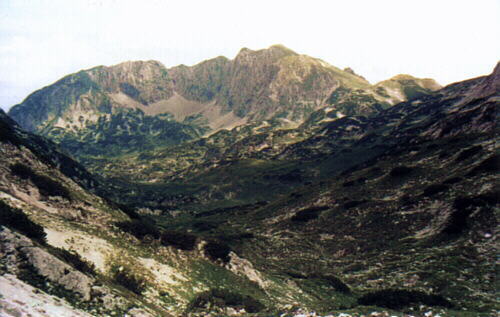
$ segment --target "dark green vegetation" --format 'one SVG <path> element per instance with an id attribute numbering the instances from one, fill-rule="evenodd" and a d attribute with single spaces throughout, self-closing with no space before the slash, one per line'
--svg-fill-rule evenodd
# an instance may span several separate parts
<path id="1" fill-rule="evenodd" d="M 251 297 L 242 295 L 225 290 L 221 289 L 211 289 L 211 290 L 198 294 L 189 304 L 186 311 L 195 311 L 198 309 L 204 309 L 209 308 L 214 306 L 223 308 L 227 307 L 244 308 L 247 312 L 252 313 L 256 313 L 264 309 L 266 307 L 263 304 Z"/>
<path id="2" fill-rule="evenodd" d="M 216 241 L 209 241 L 204 246 L 204 250 L 207 256 L 211 259 L 215 261 L 220 260 L 225 263 L 229 262 L 230 259 L 229 254 L 231 250 L 227 244 Z"/>
<path id="3" fill-rule="evenodd" d="M 360 89 L 353 90 L 348 88 L 340 87 L 333 92 L 326 102 L 330 105 L 334 106 L 336 110 L 340 111 L 343 115 L 362 115 L 371 116 L 390 106 L 390 104 L 379 100 L 371 94 L 365 92 L 364 90 Z M 380 92 L 376 91 L 379 95 Z"/>
<path id="4" fill-rule="evenodd" d="M 205 132 L 207 128 L 202 128 L 177 122 L 167 116 L 163 117 L 146 116 L 140 109 L 130 110 L 123 109 L 107 117 L 102 116 L 96 123 L 88 123 L 84 130 L 68 131 L 63 128 L 53 128 L 44 134 L 61 145 L 68 152 L 83 160 L 94 157 L 120 155 L 132 152 L 142 152 L 160 146 L 171 146 L 199 137 Z"/>
<path id="5" fill-rule="evenodd" d="M 156 239 L 160 237 L 160 233 L 159 229 L 155 225 L 155 224 L 143 219 L 131 219 L 133 220 L 120 222 L 116 223 L 116 226 L 122 230 L 131 234 L 140 240 L 144 239 L 147 236 L 149 236 Z"/>
<path id="6" fill-rule="evenodd" d="M 319 206 L 317 207 L 311 207 L 300 210 L 294 215 L 291 217 L 291 221 L 298 222 L 307 222 L 311 220 L 316 219 L 319 217 L 321 211 L 329 209 L 329 207 L 327 206 Z"/>
<path id="7" fill-rule="evenodd" d="M 58 182 L 44 175 L 40 175 L 36 173 L 29 167 L 20 163 L 15 164 L 10 166 L 12 174 L 17 176 L 22 179 L 29 180 L 37 187 L 40 193 L 44 196 L 59 196 L 70 200 L 71 198 L 68 190 Z"/>
<path id="8" fill-rule="evenodd" d="M 135 294 L 140 295 L 145 291 L 146 287 L 146 281 L 140 276 L 136 274 L 127 267 L 123 266 L 116 265 L 111 268 L 110 273 L 113 282 L 117 284 L 122 286 Z"/>
<path id="9" fill-rule="evenodd" d="M 74 268 L 79 271 L 83 273 L 95 276 L 97 275 L 96 269 L 93 263 L 91 263 L 83 259 L 79 254 L 74 251 L 69 251 L 65 249 L 53 247 L 49 246 L 49 251 L 63 261 L 69 264 Z"/>
<path id="10" fill-rule="evenodd" d="M 422 292 L 405 290 L 388 289 L 367 294 L 361 297 L 358 302 L 363 305 L 372 305 L 394 309 L 401 309 L 411 305 L 420 304 L 431 306 L 433 307 L 438 306 L 450 308 L 453 307 L 450 302 L 441 296 L 426 294 Z"/>
<path id="11" fill-rule="evenodd" d="M 0 225 L 6 226 L 22 233 L 29 237 L 42 243 L 45 243 L 45 239 L 46 235 L 44 231 L 43 227 L 35 223 L 31 220 L 28 217 L 23 211 L 17 208 L 13 208 L 0 200 Z"/>
<path id="12" fill-rule="evenodd" d="M 188 233 L 176 231 L 167 231 L 169 230 L 162 232 L 160 240 L 163 245 L 168 246 L 172 246 L 178 249 L 187 251 L 195 249 L 197 237 L 194 235 Z"/>

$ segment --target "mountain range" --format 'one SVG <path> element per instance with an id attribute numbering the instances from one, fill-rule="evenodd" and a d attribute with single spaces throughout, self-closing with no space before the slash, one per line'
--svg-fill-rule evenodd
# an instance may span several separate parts
<path id="1" fill-rule="evenodd" d="M 1 312 L 9 316 L 23 313 L 54 315 L 209 316 L 299 316 L 304 309 L 337 316 L 404 314 L 418 316 L 489 316 L 498 311 L 495 255 L 498 249 L 498 107 L 500 99 L 500 63 L 491 74 L 441 87 L 435 81 L 402 74 L 373 85 L 349 68 L 341 70 L 318 59 L 296 53 L 280 44 L 258 51 L 243 49 L 232 61 L 221 56 L 190 67 L 183 65 L 167 69 L 157 61 L 127 62 L 111 67 L 100 66 L 71 75 L 35 92 L 8 112 L 0 114 L 0 250 Z M 23 295 L 16 300 L 7 289 Z"/>
<path id="2" fill-rule="evenodd" d="M 431 79 L 419 79 L 406 75 L 399 75 L 385 81 L 372 85 L 349 69 L 341 70 L 321 60 L 296 53 L 280 44 L 266 49 L 255 51 L 243 48 L 232 61 L 222 56 L 189 67 L 182 65 L 168 69 L 156 61 L 127 62 L 109 67 L 101 66 L 69 75 L 49 86 L 36 91 L 8 112 L 26 130 L 68 143 L 78 144 L 98 140 L 96 147 L 107 147 L 106 135 L 139 138 L 138 142 L 129 145 L 134 150 L 139 142 L 150 144 L 150 135 L 162 145 L 180 143 L 186 140 L 249 123 L 272 119 L 284 120 L 291 125 L 301 124 L 313 111 L 334 105 L 339 113 L 369 115 L 396 103 L 439 89 L 439 85 Z M 128 147 L 124 140 L 120 147 Z"/>

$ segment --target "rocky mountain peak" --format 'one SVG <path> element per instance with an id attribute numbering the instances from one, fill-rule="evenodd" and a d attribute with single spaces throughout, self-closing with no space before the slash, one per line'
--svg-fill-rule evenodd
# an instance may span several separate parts
<path id="1" fill-rule="evenodd" d="M 389 79 L 390 81 L 394 81 L 402 83 L 407 82 L 418 82 L 424 88 L 432 90 L 437 90 L 442 88 L 442 86 L 433 79 L 429 78 L 418 78 L 408 74 L 399 74 Z"/>
<path id="2" fill-rule="evenodd" d="M 482 78 L 478 84 L 473 86 L 465 99 L 466 100 L 478 99 L 491 97 L 497 100 L 497 103 L 500 95 L 500 62 L 498 62 L 493 71 L 490 75 L 482 77 Z"/>
<path id="3" fill-rule="evenodd" d="M 488 92 L 484 93 L 487 94 L 491 94 L 495 93 L 499 94 L 500 92 L 500 62 L 498 62 L 492 73 L 488 77 L 487 82 L 488 80 L 487 86 Z"/>
<path id="4" fill-rule="evenodd" d="M 256 59 L 264 61 L 275 61 L 280 59 L 286 56 L 295 55 L 299 55 L 290 49 L 286 48 L 285 46 L 280 44 L 270 46 L 268 49 L 253 50 L 246 48 L 241 49 L 235 59 L 235 63 L 243 60 Z"/>
<path id="5" fill-rule="evenodd" d="M 347 73 L 351 74 L 360 78 L 364 80 L 367 80 L 364 77 L 358 74 L 351 68 L 349 67 L 345 67 L 343 71 Z"/>
<path id="6" fill-rule="evenodd" d="M 128 61 L 111 66 L 108 68 L 110 69 L 117 72 L 139 72 L 143 73 L 148 70 L 161 69 L 166 69 L 164 65 L 158 61 L 153 60 L 150 60 L 146 61 Z"/>

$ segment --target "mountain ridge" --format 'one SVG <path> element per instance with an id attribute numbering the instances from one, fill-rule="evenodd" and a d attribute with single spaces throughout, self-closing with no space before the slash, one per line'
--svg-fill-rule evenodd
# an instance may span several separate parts
<path id="1" fill-rule="evenodd" d="M 219 116 L 232 111 L 237 118 L 250 116 L 250 120 L 261 120 L 283 110 L 283 105 L 300 104 L 306 109 L 319 107 L 340 82 L 349 88 L 365 88 L 370 85 L 367 81 L 356 75 L 343 71 L 320 60 L 296 53 L 280 44 L 266 49 L 256 50 L 242 49 L 233 60 L 221 56 L 201 62 L 192 66 L 179 65 L 168 69 L 157 61 L 129 61 L 111 66 L 98 66 L 69 75 L 55 83 L 33 93 L 22 103 L 11 108 L 9 114 L 20 122 L 22 126 L 30 131 L 40 131 L 53 125 L 52 121 L 64 117 L 67 111 L 74 112 L 81 110 L 94 112 L 85 119 L 95 121 L 99 115 L 108 114 L 116 107 L 125 107 L 140 108 L 147 112 L 147 108 L 159 100 L 167 101 L 175 92 L 188 100 L 198 102 L 197 108 L 190 115 L 202 115 L 209 102 L 214 101 L 219 108 Z M 298 110 L 286 115 L 300 119 L 304 110 Z M 167 105 L 163 110 L 158 109 L 154 113 L 170 112 Z M 66 100 L 58 96 L 63 90 Z M 309 89 L 313 95 L 300 92 Z M 212 128 L 226 127 L 231 125 L 223 124 Z M 70 115 L 66 115 L 68 120 L 76 121 Z M 382 102 L 385 97 L 375 94 Z M 32 112 L 31 117 L 26 112 Z"/>

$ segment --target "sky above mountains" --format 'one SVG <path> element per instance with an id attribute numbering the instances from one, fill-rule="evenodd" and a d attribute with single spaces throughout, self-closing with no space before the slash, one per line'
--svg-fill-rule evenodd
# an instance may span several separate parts
<path id="1" fill-rule="evenodd" d="M 467 1 L 457 0 L 421 1 L 379 0 L 322 1 L 318 0 L 300 1 L 259 0 L 247 1 L 214 0 L 210 1 L 178 0 L 106 0 L 1 0 L 0 5 L 0 106 L 5 110 L 20 102 L 30 93 L 37 89 L 50 84 L 67 74 L 98 65 L 112 65 L 128 60 L 158 60 L 168 67 L 180 64 L 191 65 L 222 54 L 232 59 L 242 47 L 258 49 L 281 43 L 297 52 L 320 58 L 337 67 L 350 67 L 373 83 L 405 72 L 420 77 L 431 77 L 444 84 L 490 73 L 500 56 L 500 0 Z"/>

